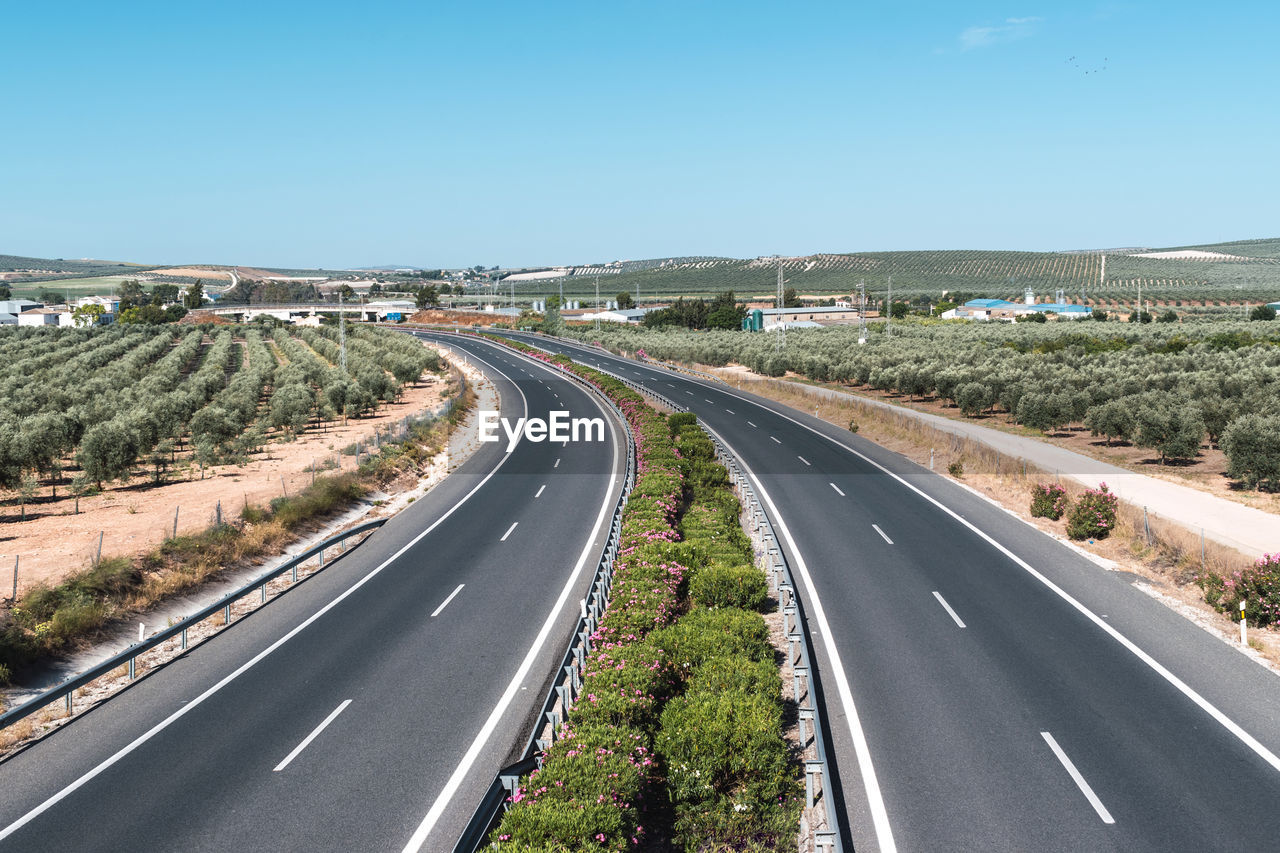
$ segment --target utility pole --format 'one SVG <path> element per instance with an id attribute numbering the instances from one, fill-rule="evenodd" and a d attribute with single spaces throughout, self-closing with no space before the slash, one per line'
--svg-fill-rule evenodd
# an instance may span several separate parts
<path id="1" fill-rule="evenodd" d="M 777 261 L 778 265 L 777 270 L 777 327 L 776 346 L 779 351 L 785 347 L 785 316 L 784 282 L 783 259 L 779 255 Z"/>
<path id="2" fill-rule="evenodd" d="M 341 289 L 338 293 L 339 301 L 340 350 L 340 367 L 345 376 L 347 373 L 347 359 L 346 348 L 345 325 L 345 312 L 343 309 L 343 299 Z"/>
<path id="3" fill-rule="evenodd" d="M 886 310 L 886 323 L 885 334 L 886 338 L 891 337 L 892 303 L 892 276 L 888 276 L 888 290 L 885 304 Z"/>
<path id="4" fill-rule="evenodd" d="M 865 284 L 865 280 L 860 280 L 858 287 L 859 299 L 858 309 L 859 327 L 859 344 L 862 345 L 866 343 L 867 337 L 865 310 L 866 303 Z"/>

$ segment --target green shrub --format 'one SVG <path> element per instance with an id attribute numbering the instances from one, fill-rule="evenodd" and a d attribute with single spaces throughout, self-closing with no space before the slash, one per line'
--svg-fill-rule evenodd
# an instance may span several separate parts
<path id="1" fill-rule="evenodd" d="M 1235 572 L 1225 577 L 1211 573 L 1198 576 L 1196 580 L 1203 590 L 1205 601 L 1218 610 L 1234 618 L 1239 618 L 1241 600 L 1246 601 L 1245 618 L 1249 623 L 1259 626 L 1267 626 L 1280 623 L 1280 554 L 1266 554 L 1249 567 Z"/>
<path id="2" fill-rule="evenodd" d="M 656 648 L 664 650 L 676 670 L 687 675 L 698 665 L 712 657 L 726 655 L 748 660 L 772 660 L 774 651 L 770 642 L 768 628 L 760 614 L 736 608 L 726 608 L 714 610 L 702 609 L 693 611 L 672 625 L 649 634 L 649 642 Z"/>
<path id="3" fill-rule="evenodd" d="M 691 851 L 709 843 L 780 842 L 796 835 L 796 783 L 789 764 L 786 742 L 781 738 L 781 710 L 777 703 L 760 694 L 733 690 L 721 692 L 695 691 L 672 700 L 663 712 L 654 750 L 665 758 L 668 790 L 675 812 L 675 840 Z"/>
<path id="4" fill-rule="evenodd" d="M 1076 540 L 1107 538 L 1115 527 L 1117 504 L 1116 496 L 1110 493 L 1105 483 L 1101 483 L 1098 490 L 1089 489 L 1070 510 L 1067 526 L 1067 533 L 1070 538 Z"/>
<path id="5" fill-rule="evenodd" d="M 709 608 L 732 607 L 760 611 L 768 597 L 768 584 L 762 571 L 755 566 L 714 563 L 695 572 L 690 581 L 690 595 L 696 604 Z"/>
<path id="6" fill-rule="evenodd" d="M 962 461 L 954 461 L 948 465 L 948 473 L 955 478 L 962 478 L 964 474 L 964 469 Z"/>
<path id="7" fill-rule="evenodd" d="M 1033 517 L 1041 517 L 1056 520 L 1060 519 L 1069 506 L 1065 488 L 1057 484 L 1038 484 L 1033 487 L 1030 510 Z"/>
<path id="8" fill-rule="evenodd" d="M 768 697 L 781 705 L 782 699 L 782 683 L 778 668 L 773 661 L 744 659 L 725 655 L 714 655 L 705 659 L 694 668 L 686 683 L 686 694 L 701 692 L 718 693 L 732 691 L 739 691 Z"/>

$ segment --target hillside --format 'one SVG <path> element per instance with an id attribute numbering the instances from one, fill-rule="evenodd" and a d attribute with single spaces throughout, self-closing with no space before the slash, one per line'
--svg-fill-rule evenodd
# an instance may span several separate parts
<path id="1" fill-rule="evenodd" d="M 0 255 L 0 279 L 7 281 L 34 281 L 125 274 L 147 270 L 149 266 L 129 263 L 90 259 L 78 259 L 74 260 L 38 258 L 8 255 Z"/>
<path id="2" fill-rule="evenodd" d="M 812 255 L 782 259 L 787 285 L 800 293 L 831 296 L 849 294 L 863 281 L 869 294 L 885 295 L 891 278 L 895 297 L 940 297 L 944 291 L 982 294 L 994 297 L 1019 298 L 1027 286 L 1043 297 L 1062 289 L 1067 299 L 1110 302 L 1132 300 L 1141 286 L 1143 297 L 1163 302 L 1268 301 L 1280 298 L 1280 239 L 1167 248 L 1132 248 L 1107 251 L 1103 280 L 1103 251 L 1033 252 L 990 250 L 935 250 Z M 593 294 L 595 276 L 602 276 L 601 292 L 611 294 L 624 290 L 649 298 L 703 295 L 731 289 L 740 295 L 768 295 L 776 290 L 777 264 L 775 259 L 676 258 L 640 262 L 629 268 L 602 266 L 573 267 L 564 283 L 565 293 L 576 297 Z M 1228 259 L 1145 257 L 1141 255 L 1190 249 L 1240 257 Z M 545 283 L 521 285 L 517 289 L 541 292 L 550 286 Z"/>

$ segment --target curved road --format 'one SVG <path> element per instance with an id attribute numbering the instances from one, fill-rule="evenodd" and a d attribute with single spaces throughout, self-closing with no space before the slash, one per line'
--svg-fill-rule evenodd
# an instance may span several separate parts
<path id="1" fill-rule="evenodd" d="M 685 404 L 728 443 L 755 481 L 797 573 L 818 662 L 846 809 L 845 843 L 861 850 L 1160 851 L 1276 849 L 1280 825 L 1280 679 L 1130 585 L 1124 573 L 1108 572 L 959 485 L 822 421 L 729 387 L 538 336 L 515 336 L 617 373 Z"/>
<path id="2" fill-rule="evenodd" d="M 622 431 L 594 396 L 553 370 L 484 341 L 451 339 L 496 381 L 504 417 L 541 416 L 560 408 L 582 417 L 603 417 L 609 425 L 605 442 L 558 444 L 487 444 L 452 475 L 323 572 L 0 765 L 0 851 L 359 850 L 450 849 L 499 767 L 524 743 L 550 674 L 563 652 L 600 551 L 624 472 Z"/>

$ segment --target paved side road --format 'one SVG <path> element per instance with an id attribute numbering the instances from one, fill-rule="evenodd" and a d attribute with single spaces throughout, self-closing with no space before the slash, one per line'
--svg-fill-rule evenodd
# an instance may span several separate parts
<path id="1" fill-rule="evenodd" d="M 1151 513 L 1197 532 L 1203 528 L 1206 537 L 1255 557 L 1280 551 L 1280 516 L 1250 507 L 1186 486 L 1141 474 L 1029 437 L 1012 434 L 973 423 L 955 420 L 828 388 L 822 388 L 800 383 L 790 383 L 796 388 L 816 398 L 850 400 L 914 418 L 942 431 L 980 443 L 1010 457 L 1021 459 L 1089 488 L 1097 488 L 1102 481 L 1121 499 L 1135 506 L 1146 506 Z"/>

